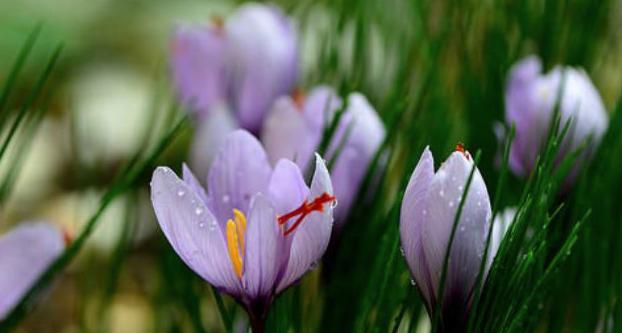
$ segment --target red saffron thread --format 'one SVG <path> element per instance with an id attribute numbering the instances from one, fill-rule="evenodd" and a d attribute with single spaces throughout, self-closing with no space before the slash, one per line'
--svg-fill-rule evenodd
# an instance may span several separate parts
<path id="1" fill-rule="evenodd" d="M 337 198 L 325 192 L 318 196 L 311 202 L 305 199 L 301 205 L 297 208 L 283 215 L 278 217 L 278 221 L 279 225 L 283 225 L 293 218 L 299 216 L 292 225 L 288 228 L 284 230 L 284 236 L 291 234 L 302 222 L 306 216 L 315 211 L 323 212 L 324 208 L 324 204 L 334 202 Z"/>

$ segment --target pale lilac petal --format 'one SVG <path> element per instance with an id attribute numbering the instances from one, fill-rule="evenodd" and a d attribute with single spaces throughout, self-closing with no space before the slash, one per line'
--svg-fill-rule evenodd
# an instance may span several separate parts
<path id="1" fill-rule="evenodd" d="M 182 174 L 183 180 L 197 195 L 201 199 L 206 205 L 208 201 L 207 199 L 207 195 L 204 188 L 192 172 L 185 163 L 182 166 Z"/>
<path id="2" fill-rule="evenodd" d="M 41 223 L 23 223 L 11 230 L 0 238 L 0 321 L 8 314 L 33 284 L 47 268 L 59 255 L 63 251 L 64 245 L 62 234 L 49 224 Z"/>
<path id="3" fill-rule="evenodd" d="M 151 184 L 151 196 L 154 209 L 161 228 L 169 242 L 184 262 L 193 270 L 212 285 L 233 295 L 239 295 L 240 284 L 228 255 L 223 229 L 219 225 L 214 216 L 198 195 L 188 184 L 178 178 L 173 171 L 165 167 L 158 167 L 154 173 Z"/>
<path id="4" fill-rule="evenodd" d="M 190 164 L 197 175 L 202 181 L 206 181 L 211 164 L 222 145 L 229 134 L 239 127 L 232 113 L 224 104 L 217 104 L 211 109 L 209 114 L 196 122 L 197 126 L 190 150 Z"/>
<path id="5" fill-rule="evenodd" d="M 232 87 L 230 93 L 233 97 L 234 106 L 241 126 L 257 134 L 261 126 L 265 115 L 276 98 L 289 93 L 292 89 L 297 77 L 297 65 L 298 61 L 296 33 L 290 20 L 279 10 L 275 7 L 258 4 L 245 4 L 226 22 L 228 56 L 231 64 Z"/>
<path id="6" fill-rule="evenodd" d="M 330 239 L 333 223 L 333 208 L 331 204 L 325 204 L 323 212 L 314 212 L 309 215 L 295 231 L 295 232 L 286 237 L 293 237 L 289 261 L 277 288 L 277 293 L 286 288 L 301 278 L 303 274 L 316 265 L 326 250 Z M 316 166 L 310 190 L 310 198 L 313 199 L 324 193 L 333 194 L 332 183 L 324 162 L 320 156 L 316 154 Z"/>
<path id="7" fill-rule="evenodd" d="M 309 194 L 309 189 L 305 183 L 299 167 L 290 160 L 280 159 L 276 165 L 270 180 L 269 189 L 270 197 L 275 206 L 277 214 L 283 214 L 299 207 Z"/>
<path id="8" fill-rule="evenodd" d="M 244 277 L 246 295 L 252 299 L 263 298 L 267 298 L 274 289 L 274 286 L 280 266 L 279 254 L 280 244 L 283 240 L 277 220 L 274 208 L 268 199 L 263 194 L 257 194 L 253 199 L 247 221 L 246 246 L 244 260 Z"/>
<path id="9" fill-rule="evenodd" d="M 315 146 L 320 143 L 325 126 L 328 126 L 327 120 L 333 119 L 335 113 L 342 105 L 342 101 L 333 88 L 326 86 L 318 86 L 311 90 L 305 101 L 304 114 L 308 126 L 314 136 L 316 144 Z"/>
<path id="10" fill-rule="evenodd" d="M 217 219 L 223 223 L 233 216 L 233 209 L 237 209 L 243 212 L 248 212 L 251 198 L 257 193 L 267 193 L 268 184 L 272 171 L 265 152 L 258 140 L 249 133 L 243 130 L 236 130 L 228 135 L 216 157 L 210 170 L 208 178 L 208 196 L 212 203 L 211 207 Z"/>
<path id="11" fill-rule="evenodd" d="M 182 102 L 189 108 L 200 116 L 207 115 L 211 107 L 225 100 L 227 86 L 225 64 L 225 43 L 223 31 L 214 26 L 187 26 L 178 28 L 174 35 L 172 42 L 171 68 L 174 82 Z"/>
<path id="12" fill-rule="evenodd" d="M 400 222 L 400 230 L 401 244 L 404 254 L 406 260 L 413 276 L 420 289 L 429 308 L 432 306 L 434 298 L 430 273 L 422 246 L 422 241 L 421 237 L 423 225 L 428 222 L 428 216 L 426 212 L 427 195 L 430 184 L 434 175 L 434 162 L 432 154 L 427 146 L 412 174 L 405 192 L 401 207 Z"/>
<path id="13" fill-rule="evenodd" d="M 476 169 L 457 228 L 450 254 L 450 264 L 448 268 L 445 289 L 445 299 L 444 304 L 448 306 L 458 304 L 462 307 L 466 308 L 473 285 L 476 280 L 482 258 L 491 211 L 489 199 L 486 186 L 480 173 Z M 438 293 L 438 284 L 440 280 L 445 255 L 453 223 L 465 186 L 474 162 L 465 153 L 454 152 L 444 163 L 435 174 L 429 187 L 426 199 L 426 205 L 428 218 L 422 229 L 423 247 L 429 266 L 435 293 Z"/>
<path id="14" fill-rule="evenodd" d="M 282 158 L 297 161 L 301 159 L 309 159 L 304 155 L 313 153 L 314 146 L 310 149 L 303 149 L 310 140 L 310 136 L 302 112 L 289 96 L 283 96 L 277 100 L 267 116 L 263 128 L 261 138 L 270 160 L 273 165 Z"/>
<path id="15" fill-rule="evenodd" d="M 353 202 L 357 195 L 361 184 L 371 162 L 385 137 L 385 130 L 383 124 L 375 110 L 362 94 L 354 93 L 349 96 L 348 107 L 340 122 L 338 129 L 331 143 L 332 148 L 326 156 L 331 156 L 338 154 L 336 161 L 331 171 L 335 191 L 339 204 L 335 212 L 335 218 L 338 225 L 345 221 Z M 341 151 L 336 151 L 338 146 L 342 146 Z"/>
<path id="16" fill-rule="evenodd" d="M 508 207 L 502 212 L 497 215 L 493 223 L 493 228 L 488 252 L 487 265 L 486 271 L 488 272 L 498 251 L 502 241 L 505 235 L 509 229 L 513 222 L 517 211 L 515 207 Z"/>

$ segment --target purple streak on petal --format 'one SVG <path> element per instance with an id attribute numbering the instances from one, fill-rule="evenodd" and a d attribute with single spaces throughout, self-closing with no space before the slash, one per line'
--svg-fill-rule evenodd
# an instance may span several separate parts
<path id="1" fill-rule="evenodd" d="M 236 130 L 227 136 L 225 142 L 218 153 L 210 169 L 208 179 L 208 196 L 212 203 L 213 212 L 217 219 L 223 223 L 233 216 L 233 209 L 237 209 L 245 213 L 249 211 L 251 198 L 257 193 L 267 193 L 269 179 L 272 171 L 265 152 L 258 140 L 249 133 L 243 130 Z"/>
<path id="2" fill-rule="evenodd" d="M 336 223 L 339 227 L 347 216 L 354 200 L 358 194 L 359 188 L 367 171 L 369 165 L 385 137 L 385 131 L 384 126 L 375 110 L 362 94 L 354 93 L 349 96 L 348 107 L 341 120 L 330 147 L 327 156 L 335 155 L 335 149 L 345 140 L 344 144 L 331 171 L 335 192 L 339 202 L 335 212 Z"/>
<path id="3" fill-rule="evenodd" d="M 52 226 L 44 223 L 22 223 L 0 238 L 0 320 L 4 318 L 39 277 L 63 250 L 64 246 L 62 234 Z"/>
<path id="4" fill-rule="evenodd" d="M 228 134 L 238 128 L 236 120 L 230 110 L 224 104 L 218 104 L 211 109 L 210 114 L 196 122 L 197 126 L 190 150 L 190 164 L 197 175 L 202 181 L 206 180 L 209 169 L 219 149 L 223 144 Z"/>
<path id="5" fill-rule="evenodd" d="M 219 225 L 212 213 L 191 186 L 178 178 L 173 171 L 165 167 L 158 167 L 154 173 L 151 184 L 151 194 L 153 206 L 160 226 L 169 242 L 184 262 L 199 275 L 215 287 L 235 296 L 240 294 L 240 282 L 235 274 L 228 255 L 223 229 Z"/>
<path id="6" fill-rule="evenodd" d="M 257 194 L 253 198 L 248 216 L 247 232 L 245 238 L 246 242 L 246 246 L 244 258 L 244 271 L 243 279 L 245 282 L 245 289 L 247 296 L 253 299 L 259 299 L 266 300 L 274 289 L 277 276 L 280 266 L 280 255 L 283 255 L 279 251 L 282 247 L 283 238 L 276 218 L 276 214 L 274 208 L 268 199 L 263 194 Z"/>
<path id="7" fill-rule="evenodd" d="M 302 277 L 302 275 L 310 269 L 320 260 L 326 249 L 330 239 L 333 222 L 333 209 L 331 204 L 325 204 L 323 212 L 314 212 L 307 216 L 300 226 L 291 234 L 286 237 L 293 237 L 291 248 L 290 257 L 285 271 L 277 287 L 277 292 L 280 292 Z M 310 190 L 310 198 L 313 199 L 324 193 L 333 194 L 332 183 L 324 162 L 320 156 L 316 154 L 316 167 Z"/>
<path id="8" fill-rule="evenodd" d="M 422 233 L 423 225 L 428 223 L 428 216 L 426 210 L 426 198 L 430 184 L 434 175 L 434 162 L 432 154 L 427 146 L 412 174 L 405 192 L 401 207 L 400 222 L 400 229 L 401 245 L 410 270 L 422 293 L 428 309 L 432 309 L 434 305 L 434 295 L 430 273 L 422 246 Z"/>
<path id="9" fill-rule="evenodd" d="M 173 36 L 172 45 L 171 65 L 174 82 L 182 102 L 200 117 L 206 116 L 214 105 L 224 101 L 226 95 L 227 81 L 225 67 L 225 44 L 223 32 L 212 26 L 187 26 L 178 28 Z"/>
<path id="10" fill-rule="evenodd" d="M 226 23 L 228 56 L 231 62 L 230 66 L 232 85 L 230 93 L 233 98 L 234 106 L 241 126 L 255 133 L 259 132 L 265 115 L 277 97 L 287 94 L 291 91 L 297 76 L 297 38 L 292 23 L 278 10 L 274 7 L 257 4 L 248 4 L 241 7 Z"/>
<path id="11" fill-rule="evenodd" d="M 444 304 L 450 306 L 458 304 L 466 308 L 477 276 L 482 258 L 491 211 L 489 199 L 486 186 L 480 173 L 476 170 L 467 196 L 457 228 L 450 254 L 450 262 L 447 273 Z M 428 192 L 426 205 L 428 216 L 428 222 L 423 225 L 422 235 L 424 252 L 428 262 L 435 292 L 438 293 L 438 286 L 442 272 L 445 253 L 448 243 L 454 219 L 473 164 L 472 160 L 460 152 L 454 152 L 443 164 L 433 177 Z"/>

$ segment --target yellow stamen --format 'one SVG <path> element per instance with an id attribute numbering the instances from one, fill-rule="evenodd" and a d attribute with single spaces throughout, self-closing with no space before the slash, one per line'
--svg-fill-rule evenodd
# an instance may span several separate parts
<path id="1" fill-rule="evenodd" d="M 234 220 L 237 228 L 237 233 L 241 250 L 245 249 L 245 233 L 247 225 L 247 221 L 245 216 L 241 211 L 237 209 L 233 209 L 234 216 Z"/>
<path id="2" fill-rule="evenodd" d="M 239 279 L 242 277 L 242 266 L 243 264 L 238 241 L 238 233 L 237 229 L 236 224 L 233 220 L 229 219 L 227 222 L 226 228 L 227 244 L 229 256 L 235 272 Z"/>

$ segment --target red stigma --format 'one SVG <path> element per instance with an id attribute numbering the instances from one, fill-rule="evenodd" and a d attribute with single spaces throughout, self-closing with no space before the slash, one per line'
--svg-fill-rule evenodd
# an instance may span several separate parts
<path id="1" fill-rule="evenodd" d="M 284 230 L 283 234 L 286 236 L 292 233 L 302 222 L 306 216 L 315 211 L 323 212 L 324 208 L 324 204 L 334 202 L 337 198 L 325 192 L 320 195 L 321 196 L 316 197 L 313 201 L 309 202 L 305 199 L 301 205 L 297 208 L 283 215 L 278 217 L 278 221 L 279 225 L 284 225 L 291 219 L 298 216 L 294 223 L 288 228 Z"/>
<path id="2" fill-rule="evenodd" d="M 217 15 L 213 15 L 211 18 L 211 22 L 216 32 L 221 34 L 224 33 L 224 21 L 222 17 Z"/>
<path id="3" fill-rule="evenodd" d="M 74 237 L 67 227 L 63 227 L 62 230 L 62 235 L 64 243 L 66 247 L 70 245 L 73 241 Z"/>
<path id="4" fill-rule="evenodd" d="M 305 95 L 302 91 L 301 89 L 295 89 L 292 93 L 291 97 L 295 105 L 298 109 L 300 111 L 304 110 L 303 109 L 305 99 Z"/>
<path id="5" fill-rule="evenodd" d="M 463 143 L 462 142 L 458 142 L 456 145 L 455 151 L 462 153 L 467 159 L 468 160 L 470 160 L 470 154 L 466 150 Z"/>

